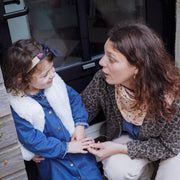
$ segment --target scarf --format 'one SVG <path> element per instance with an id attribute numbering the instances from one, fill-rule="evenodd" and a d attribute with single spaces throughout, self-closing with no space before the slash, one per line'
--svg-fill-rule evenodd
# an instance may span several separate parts
<path id="1" fill-rule="evenodd" d="M 115 97 L 118 108 L 120 111 L 122 115 L 126 121 L 135 125 L 141 126 L 145 117 L 147 113 L 146 106 L 143 104 L 139 107 L 136 106 L 136 100 L 134 98 L 134 93 L 128 89 L 121 85 L 115 85 Z"/>

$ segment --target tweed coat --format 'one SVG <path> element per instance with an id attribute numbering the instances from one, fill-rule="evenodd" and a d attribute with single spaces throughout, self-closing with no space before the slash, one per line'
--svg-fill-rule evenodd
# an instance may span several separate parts
<path id="1" fill-rule="evenodd" d="M 178 109 L 172 120 L 168 121 L 160 117 L 153 116 L 153 120 L 149 120 L 145 118 L 141 127 L 139 131 L 138 138 L 134 140 L 127 143 L 128 153 L 132 159 L 137 158 L 147 158 L 151 161 L 156 161 L 160 159 L 166 159 L 175 156 L 180 153 L 180 99 L 175 98 L 173 105 Z M 101 134 L 106 137 L 106 140 L 111 140 L 120 136 L 122 131 L 122 116 L 117 106 L 115 99 L 115 86 L 107 84 L 101 70 L 99 70 L 95 75 L 91 82 L 81 94 L 82 99 L 85 106 L 88 112 L 89 116 L 89 122 L 91 122 L 102 109 L 105 117 L 105 122 L 101 128 Z"/>

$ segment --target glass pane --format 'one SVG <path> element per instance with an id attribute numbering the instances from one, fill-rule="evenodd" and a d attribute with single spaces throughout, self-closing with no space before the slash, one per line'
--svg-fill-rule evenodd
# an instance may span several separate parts
<path id="1" fill-rule="evenodd" d="M 8 24 L 11 38 L 12 42 L 14 42 L 20 39 L 23 39 L 30 38 L 30 35 L 29 28 L 26 16 L 21 16 L 19 17 L 8 19 Z M 16 11 L 23 10 L 24 8 L 24 4 L 23 0 L 20 0 L 20 4 L 10 4 L 3 6 L 5 7 L 5 11 L 6 13 L 10 13 Z"/>
<path id="2" fill-rule="evenodd" d="M 107 37 L 107 33 L 110 28 L 116 23 L 127 23 L 127 21 L 133 21 L 144 22 L 145 18 L 145 0 L 88 0 L 87 8 L 88 10 L 88 20 L 89 32 L 89 36 L 91 47 L 91 52 L 92 56 L 95 56 L 104 52 L 104 42 L 106 41 Z"/>
<path id="3" fill-rule="evenodd" d="M 81 51 L 80 36 L 77 18 L 76 5 L 75 0 L 24 0 L 25 4 L 29 7 L 29 12 L 28 17 L 30 29 L 31 36 L 38 40 L 42 40 L 49 45 L 53 47 L 61 52 L 60 57 L 55 58 L 55 67 L 63 66 L 74 63 L 81 60 Z"/>

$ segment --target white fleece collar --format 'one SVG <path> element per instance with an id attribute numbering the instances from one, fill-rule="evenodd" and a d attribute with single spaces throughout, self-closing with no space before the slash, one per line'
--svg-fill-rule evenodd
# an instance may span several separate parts
<path id="1" fill-rule="evenodd" d="M 74 121 L 72 115 L 69 99 L 66 86 L 63 80 L 56 74 L 54 79 L 53 81 L 53 85 L 49 88 L 45 90 L 45 95 L 51 107 L 52 107 L 56 114 L 61 120 L 64 125 L 71 135 L 73 134 L 75 128 L 74 127 Z M 36 101 L 32 98 L 31 97 L 19 96 L 12 96 L 12 94 L 9 94 L 9 98 L 10 104 L 16 113 L 22 118 L 26 120 L 31 123 L 34 127 L 34 128 L 39 130 L 43 133 L 45 123 L 44 112 L 42 106 Z M 31 160 L 28 158 L 33 158 L 34 154 L 30 152 L 29 154 L 31 153 L 30 157 L 27 158 L 23 156 L 25 160 Z M 25 153 L 26 155 L 28 151 L 25 148 L 26 152 Z M 24 150 L 22 147 L 22 154 Z"/>

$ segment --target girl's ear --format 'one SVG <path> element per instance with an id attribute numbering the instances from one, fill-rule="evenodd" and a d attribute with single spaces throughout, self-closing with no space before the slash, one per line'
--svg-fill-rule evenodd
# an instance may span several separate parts
<path id="1" fill-rule="evenodd" d="M 18 77 L 17 82 L 19 84 L 23 83 L 22 82 L 22 78 L 20 77 Z"/>

